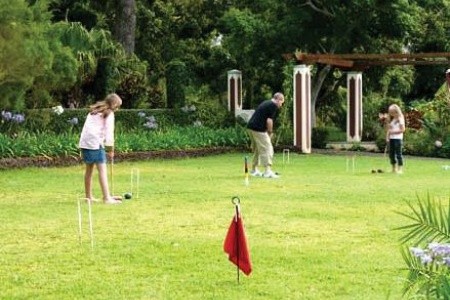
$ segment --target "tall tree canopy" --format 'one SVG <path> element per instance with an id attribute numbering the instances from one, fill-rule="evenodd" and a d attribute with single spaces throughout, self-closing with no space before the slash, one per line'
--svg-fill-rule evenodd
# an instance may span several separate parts
<path id="1" fill-rule="evenodd" d="M 246 106 L 254 106 L 275 91 L 282 89 L 284 78 L 282 71 L 286 63 L 283 54 L 298 51 L 313 53 L 380 53 L 449 51 L 450 5 L 447 0 L 357 0 L 351 1 L 329 0 L 151 0 L 49 0 L 45 1 L 20 0 L 0 3 L 0 48 L 0 88 L 5 96 L 2 102 L 4 106 L 43 106 L 53 98 L 73 94 L 83 97 L 96 94 L 98 90 L 119 89 L 127 95 L 127 108 L 146 104 L 151 107 L 166 106 L 165 95 L 167 67 L 181 61 L 186 67 L 187 84 L 195 88 L 206 86 L 216 97 L 223 97 L 226 87 L 226 70 L 242 69 Z M 422 67 L 418 68 L 373 68 L 363 73 L 365 91 L 382 91 L 386 96 L 401 97 L 409 100 L 430 97 L 442 81 L 443 67 Z M 327 103 L 345 82 L 330 66 L 318 65 L 313 68 L 313 104 Z M 83 50 L 62 41 L 55 27 L 63 23 L 80 25 L 93 38 L 98 33 L 104 33 L 106 44 L 98 44 L 91 38 L 89 50 Z M 115 45 L 120 51 L 105 58 L 98 49 L 108 45 Z M 92 74 L 87 77 L 80 72 L 80 65 L 86 66 L 86 61 L 92 62 Z M 118 58 L 117 53 L 125 53 Z"/>

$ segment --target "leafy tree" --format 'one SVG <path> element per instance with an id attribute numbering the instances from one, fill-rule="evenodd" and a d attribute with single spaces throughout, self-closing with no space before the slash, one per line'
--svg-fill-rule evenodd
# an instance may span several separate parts
<path id="1" fill-rule="evenodd" d="M 450 33 L 450 3 L 445 0 L 424 0 L 420 1 L 416 1 L 418 14 L 417 26 L 417 30 L 411 32 L 407 45 L 411 52 L 417 53 L 426 52 L 446 52 L 450 51 L 450 42 L 448 38 Z M 421 66 L 416 68 L 415 80 L 412 90 L 407 99 L 409 101 L 419 98 L 431 99 L 436 91 L 443 82 L 445 77 L 444 73 L 447 66 Z"/>
<path id="2" fill-rule="evenodd" d="M 99 16 L 95 10 L 90 5 L 91 1 L 85 0 L 51 0 L 49 4 L 49 10 L 52 14 L 52 21 L 56 23 L 61 21 L 68 22 L 78 22 L 80 23 L 89 30 L 96 26 L 100 20 Z"/>
<path id="3" fill-rule="evenodd" d="M 337 0 L 324 1 L 312 0 L 304 1 L 235 1 L 222 20 L 220 29 L 224 36 L 224 47 L 229 51 L 232 58 L 250 81 L 250 85 L 260 86 L 267 85 L 275 89 L 280 88 L 279 79 L 281 54 L 299 51 L 310 53 L 397 53 L 403 51 L 404 47 L 409 44 L 414 33 L 420 29 L 420 11 L 418 3 L 401 0 L 387 1 L 369 1 L 361 0 L 344 2 Z M 345 80 L 331 76 L 336 71 L 329 65 L 315 65 L 312 74 L 312 102 L 313 108 L 322 103 L 340 87 L 345 84 Z M 412 74 L 409 68 L 400 69 L 395 72 L 396 76 L 387 82 L 396 83 L 384 91 L 392 96 L 404 95 L 411 90 L 410 82 Z M 379 71 L 364 72 L 364 92 L 377 89 L 387 81 L 380 81 L 381 76 L 389 69 L 377 68 Z M 252 98 L 256 96 L 247 90 L 247 97 Z M 313 110 L 313 124 L 315 119 L 315 110 Z"/>
<path id="4" fill-rule="evenodd" d="M 331 0 L 326 2 L 320 1 L 308 1 L 296 2 L 291 5 L 288 13 L 299 16 L 296 26 L 299 30 L 293 33 L 292 40 L 300 42 L 295 47 L 303 52 L 318 53 L 381 53 L 400 52 L 405 44 L 408 33 L 415 29 L 414 19 L 416 15 L 413 7 L 403 0 L 387 1 L 352 1 L 344 4 L 340 1 Z M 333 78 L 328 77 L 334 68 L 326 65 L 317 65 L 312 80 L 312 107 L 315 108 L 317 103 L 321 102 L 326 94 L 327 89 L 322 89 L 323 84 L 327 82 L 326 78 L 332 81 L 327 84 L 334 86 Z M 365 73 L 364 87 L 366 92 L 373 88 L 373 81 L 370 77 L 371 73 Z M 341 81 L 334 88 L 346 83 L 342 80 L 336 79 Z M 313 110 L 313 125 L 315 120 Z"/>
<path id="5" fill-rule="evenodd" d="M 19 109 L 25 106 L 31 107 L 46 106 L 52 103 L 50 94 L 56 91 L 62 90 L 74 83 L 75 76 L 71 70 L 75 65 L 75 61 L 70 51 L 53 38 L 51 29 L 50 16 L 46 11 L 45 3 L 37 2 L 30 6 L 24 1 L 16 1 L 12 3 L 0 2 L 1 25 L 0 46 L 0 91 L 2 95 L 1 103 L 2 107 Z"/>
<path id="6" fill-rule="evenodd" d="M 191 84 L 195 86 L 200 87 L 206 83 L 210 84 L 219 96 L 226 90 L 226 72 L 231 65 L 226 52 L 221 47 L 214 44 L 214 40 L 218 35 L 217 28 L 217 20 L 223 13 L 226 7 L 226 0 L 208 0 L 204 1 L 194 0 L 176 1 L 172 0 L 166 1 L 155 0 L 157 1 L 137 1 L 137 22 L 136 45 L 136 54 L 149 63 L 149 78 L 155 93 L 152 98 L 157 97 L 163 98 L 162 92 L 166 90 L 165 85 L 166 68 L 171 61 L 175 59 L 184 62 L 190 75 Z"/>

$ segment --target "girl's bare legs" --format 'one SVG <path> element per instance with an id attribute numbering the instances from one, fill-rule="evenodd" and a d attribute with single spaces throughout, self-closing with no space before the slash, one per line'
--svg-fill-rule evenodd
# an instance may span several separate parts
<path id="1" fill-rule="evenodd" d="M 99 180 L 103 195 L 103 199 L 104 201 L 108 201 L 111 197 L 109 192 L 109 188 L 107 176 L 107 170 L 106 163 L 100 163 L 96 165 L 99 173 Z"/>
<path id="2" fill-rule="evenodd" d="M 85 195 L 86 199 L 90 199 L 91 200 L 93 199 L 92 190 L 92 179 L 94 167 L 94 164 L 86 164 L 84 180 L 85 186 Z"/>
<path id="3" fill-rule="evenodd" d="M 110 196 L 107 174 L 107 168 L 106 163 L 100 163 L 96 165 L 99 173 L 99 180 L 103 195 L 103 199 L 104 203 L 111 204 L 118 204 L 122 201 L 114 199 L 111 195 Z"/>

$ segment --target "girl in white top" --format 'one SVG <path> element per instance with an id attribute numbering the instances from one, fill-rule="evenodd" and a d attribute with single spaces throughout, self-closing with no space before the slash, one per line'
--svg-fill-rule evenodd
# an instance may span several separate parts
<path id="1" fill-rule="evenodd" d="M 102 101 L 100 101 L 91 106 L 82 130 L 79 143 L 81 150 L 83 160 L 86 165 L 84 180 L 85 190 L 85 196 L 88 201 L 95 201 L 92 192 L 92 180 L 94 165 L 96 166 L 99 174 L 99 180 L 103 195 L 103 202 L 106 204 L 117 204 L 122 202 L 110 196 L 107 176 L 106 157 L 105 148 L 111 160 L 114 156 L 114 112 L 122 105 L 122 99 L 116 94 L 110 94 Z"/>
<path id="2" fill-rule="evenodd" d="M 399 106 L 395 104 L 389 105 L 388 114 L 388 123 L 389 121 L 387 132 L 386 139 L 389 144 L 389 154 L 390 162 L 392 166 L 392 172 L 400 174 L 403 172 L 403 159 L 402 152 L 403 136 L 405 129 L 405 120 L 402 112 Z"/>

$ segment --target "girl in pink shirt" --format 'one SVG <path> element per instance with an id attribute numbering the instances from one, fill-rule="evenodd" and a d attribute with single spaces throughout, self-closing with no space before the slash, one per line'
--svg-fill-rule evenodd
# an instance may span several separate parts
<path id="1" fill-rule="evenodd" d="M 103 195 L 103 202 L 106 204 L 117 204 L 122 202 L 110 196 L 107 176 L 106 157 L 106 151 L 110 160 L 114 157 L 114 112 L 122 105 L 122 100 L 118 95 L 113 93 L 108 95 L 103 101 L 100 101 L 91 106 L 82 130 L 79 143 L 81 150 L 83 160 L 86 166 L 84 179 L 85 191 L 85 196 L 88 201 L 94 201 L 92 193 L 92 178 L 95 164 L 99 174 L 99 180 Z"/>

